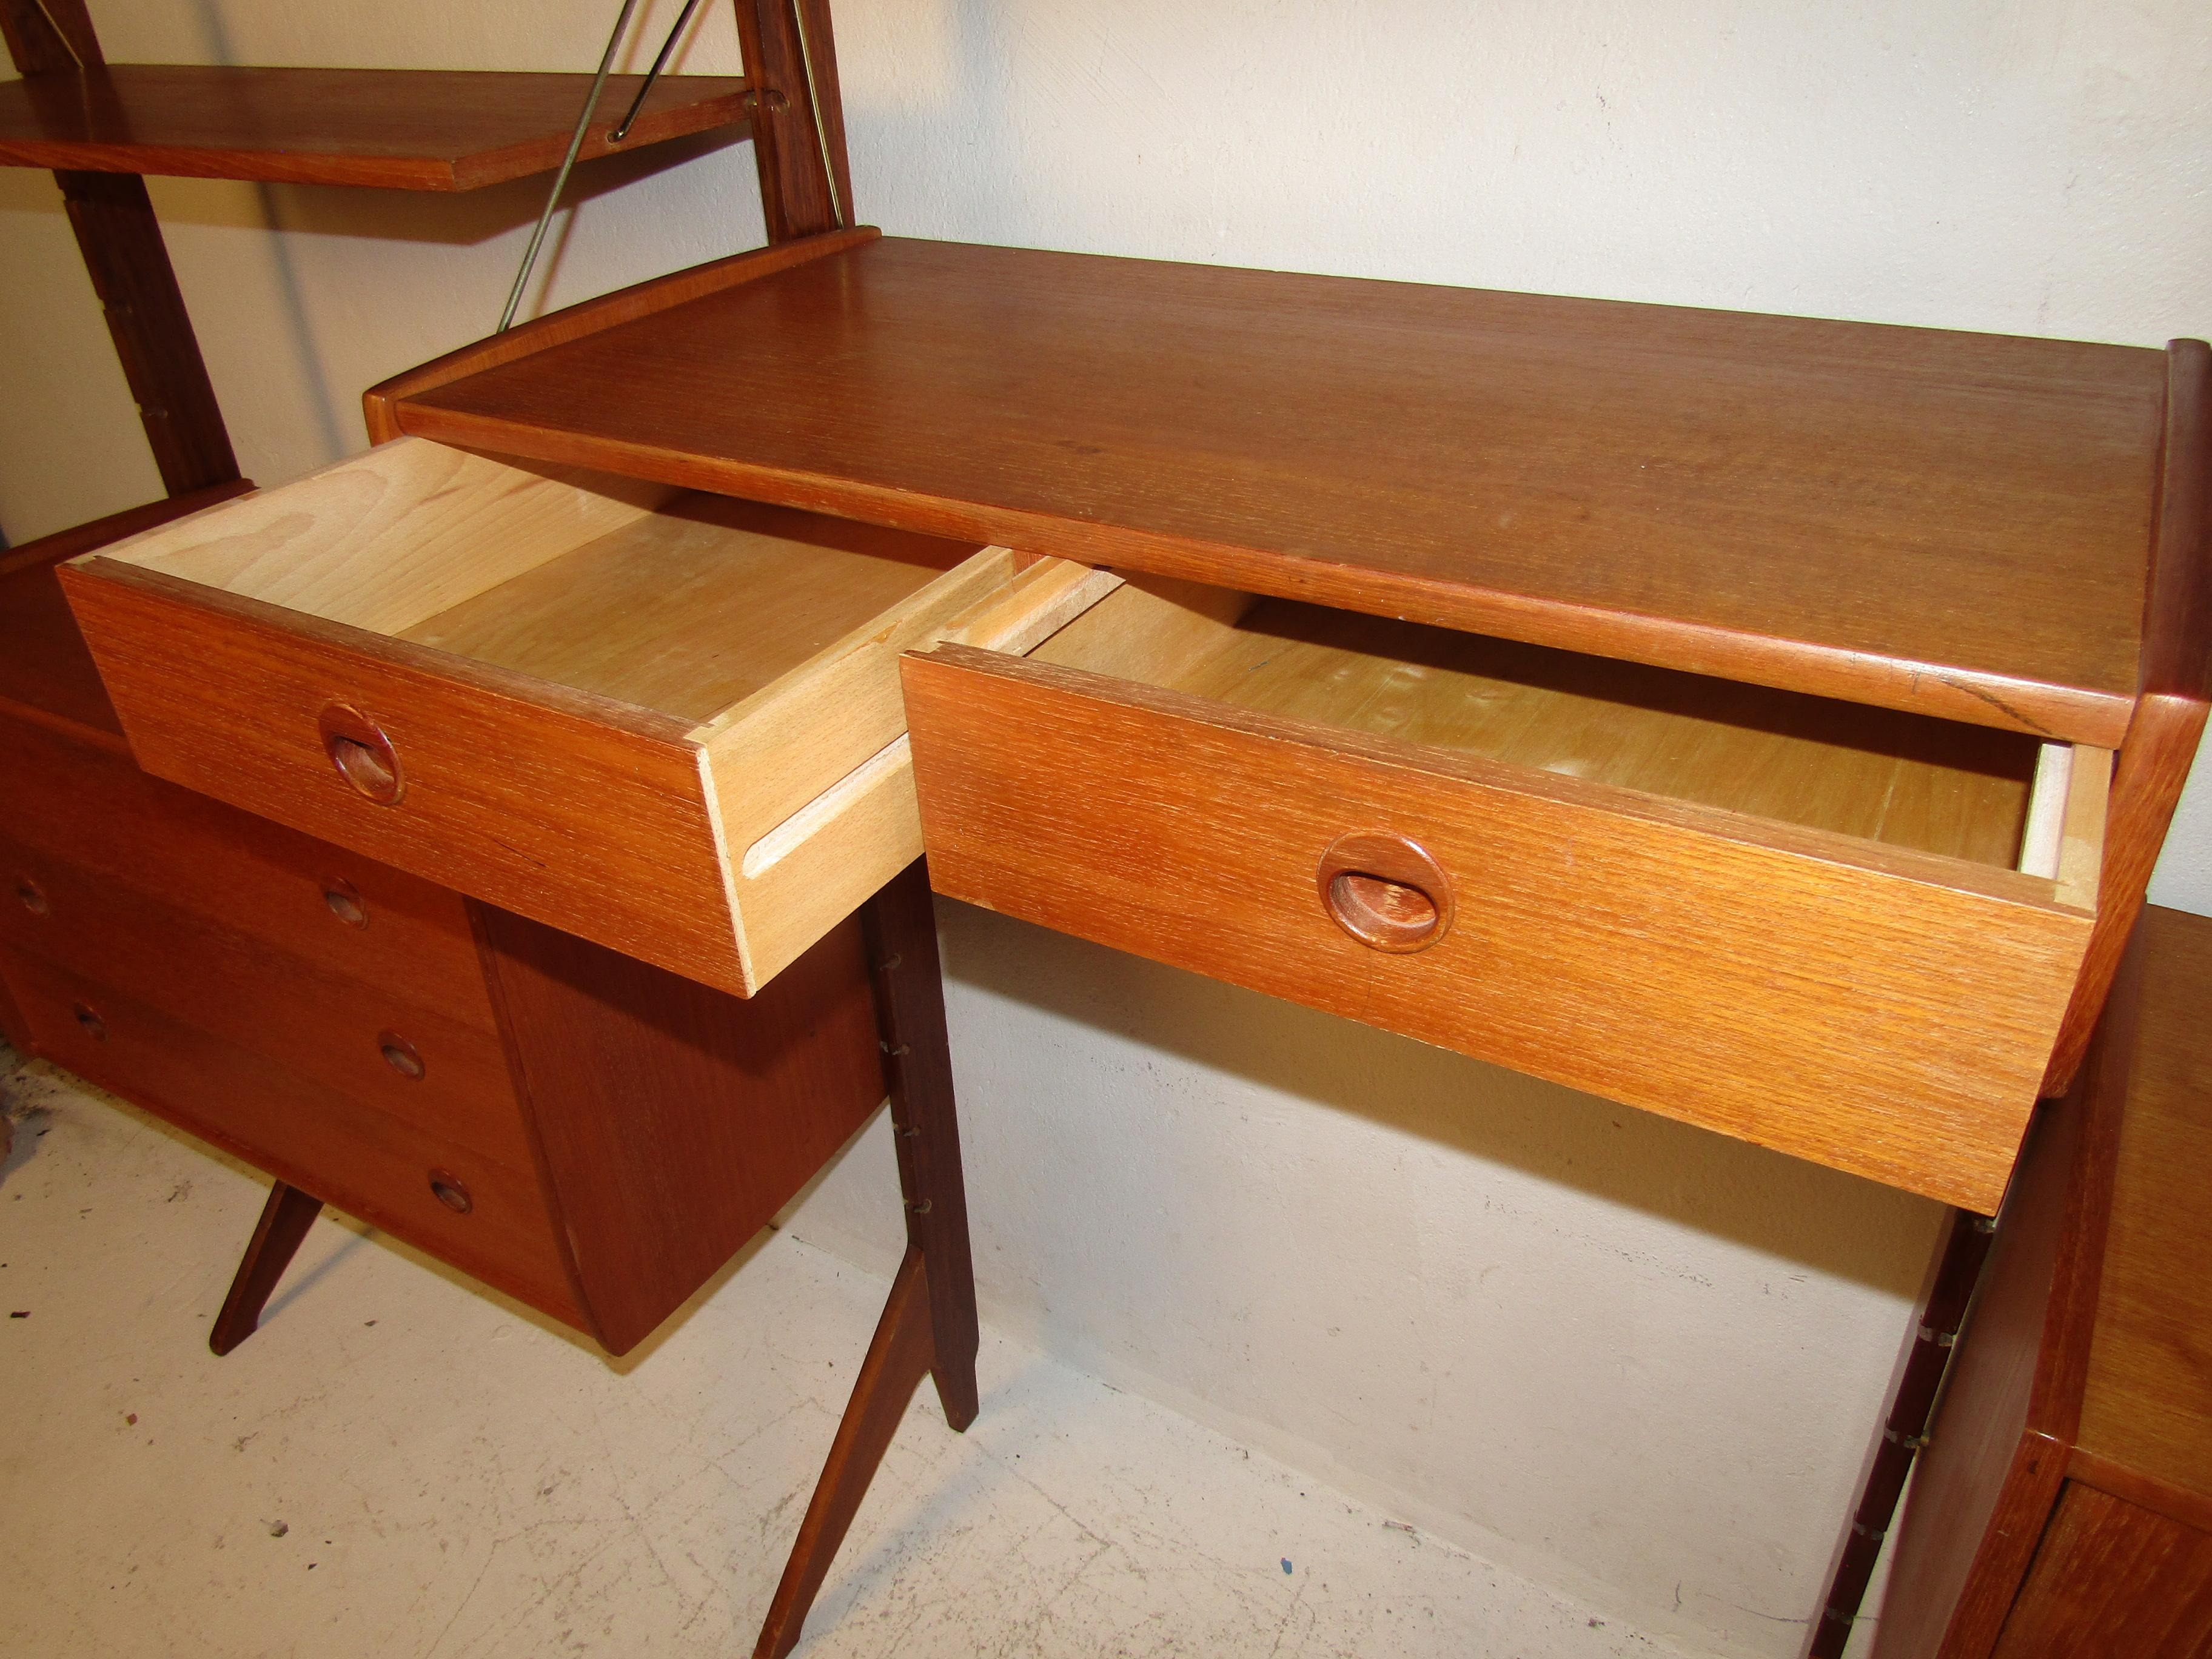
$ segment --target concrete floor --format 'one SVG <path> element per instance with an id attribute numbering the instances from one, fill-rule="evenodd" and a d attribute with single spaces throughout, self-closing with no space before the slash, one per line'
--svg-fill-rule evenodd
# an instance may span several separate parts
<path id="1" fill-rule="evenodd" d="M 764 1237 L 643 1348 L 621 1362 L 349 1218 L 319 1220 L 255 1338 L 221 1361 L 204 1340 L 266 1183 L 135 1109 L 0 1047 L 0 1088 L 18 1128 L 0 1194 L 0 1561 L 5 1571 L 0 1652 L 63 1655 L 730 1655 L 748 1651 L 887 1287 L 884 1282 L 781 1234 Z M 949 1432 L 927 1387 L 911 1412 L 810 1620 L 806 1656 L 1498 1656 L 1499 1659 L 1646 1659 L 1681 1652 L 1357 1503 L 1198 1425 L 985 1332 L 982 1414 L 967 1436 Z"/>

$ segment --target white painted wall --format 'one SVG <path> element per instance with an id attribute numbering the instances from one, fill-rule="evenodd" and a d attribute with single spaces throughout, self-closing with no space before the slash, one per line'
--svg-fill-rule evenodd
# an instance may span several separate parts
<path id="1" fill-rule="evenodd" d="M 1261 1443 L 1437 1530 L 1717 1650 L 1784 1656 L 1799 1646 L 1940 1217 L 1931 1206 L 1679 1126 L 956 906 L 942 907 L 983 1302 L 1001 1328 Z M 1452 3 L 1450 0 L 842 0 L 838 36 L 863 215 L 899 233 L 2149 343 L 2212 331 L 2212 17 L 2197 0 L 2014 0 L 2014 3 Z M 246 470 L 274 482 L 361 445 L 359 388 L 489 327 L 538 198 L 530 184 L 457 200 L 156 180 L 174 258 Z M 41 175 L 1 174 L 0 524 L 19 540 L 157 493 L 52 190 Z M 376 7 L 300 8 L 265 0 L 93 0 L 114 58 L 586 68 L 613 0 L 388 0 Z M 556 304 L 757 240 L 750 153 L 700 144 L 677 164 L 599 163 L 551 276 Z M 878 1125 L 798 1213 L 804 1235 L 881 1264 L 896 1242 L 887 1146 Z M 2212 785 L 2202 766 L 2153 894 L 2212 911 Z M 722 5 L 708 7 L 688 67 L 733 67 L 734 29 Z"/>

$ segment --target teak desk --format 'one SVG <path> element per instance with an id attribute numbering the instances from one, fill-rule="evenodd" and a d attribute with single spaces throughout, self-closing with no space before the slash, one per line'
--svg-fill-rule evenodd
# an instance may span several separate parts
<path id="1" fill-rule="evenodd" d="M 2205 720 L 2212 631 L 2212 355 L 2198 342 L 2143 350 L 879 239 L 852 229 L 737 257 L 543 319 L 373 390 L 370 453 L 76 560 L 64 579 L 136 755 L 150 772 L 723 991 L 752 996 L 926 850 L 936 890 L 1990 1213 L 1997 1210 L 2037 1098 L 2064 1090 L 2093 1030 Z M 909 1179 L 917 1231 L 761 1648 L 786 1652 L 905 1399 L 932 1362 L 930 1201 Z M 902 1119 L 908 1173 L 948 1146 Z"/>

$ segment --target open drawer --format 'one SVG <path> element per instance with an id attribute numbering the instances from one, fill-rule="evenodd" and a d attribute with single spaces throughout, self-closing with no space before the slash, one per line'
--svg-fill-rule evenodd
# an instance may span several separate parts
<path id="1" fill-rule="evenodd" d="M 954 642 L 903 660 L 924 835 L 937 890 L 994 909 L 1403 1033 L 1985 1212 L 2000 1199 L 2092 930 L 2111 756 L 1998 732 L 1283 601 L 1133 580 L 1023 659 Z"/>
<path id="2" fill-rule="evenodd" d="M 950 637 L 1018 652 L 1116 584 L 1113 576 L 1048 560 L 1022 569 L 1014 554 L 597 475 L 514 464 L 404 437 L 289 485 L 240 498 L 76 560 L 63 580 L 137 760 L 147 771 L 713 986 L 749 996 L 921 852 L 895 662 L 901 649 Z"/>

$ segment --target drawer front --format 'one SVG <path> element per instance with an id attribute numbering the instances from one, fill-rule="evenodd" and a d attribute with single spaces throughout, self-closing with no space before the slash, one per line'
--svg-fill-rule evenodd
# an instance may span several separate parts
<path id="1" fill-rule="evenodd" d="M 948 646 L 902 663 L 922 824 L 933 885 L 951 896 L 1986 1212 L 1999 1200 L 2087 941 L 2092 919 L 2048 900 L 2049 883 L 1389 741 L 1290 722 L 1095 674 Z M 1419 916 L 1346 908 L 1385 948 L 1363 942 L 1330 914 L 1323 860 L 1346 836 L 1411 842 L 1436 870 L 1379 869 L 1394 881 L 1442 888 L 1449 922 L 1424 941 Z M 1390 861 L 1354 842 L 1348 869 Z"/>
<path id="2" fill-rule="evenodd" d="M 53 1061 L 574 1327 L 586 1326 L 570 1285 L 552 1212 L 535 1176 L 348 1098 L 82 975 L 11 951 L 0 956 L 0 965 L 40 1048 Z M 468 1207 L 464 1213 L 437 1195 L 434 1179 Z"/>
<path id="3" fill-rule="evenodd" d="M 458 659 L 434 671 L 379 635 L 106 560 L 62 576 L 137 761 L 147 771 L 339 845 L 720 987 L 742 988 L 744 977 L 720 844 L 699 750 L 680 721 Z"/>
<path id="4" fill-rule="evenodd" d="M 12 842 L 24 860 L 66 866 L 98 886 L 186 914 L 222 933 L 246 936 L 332 974 L 372 987 L 477 1031 L 495 1035 L 496 1025 L 465 903 L 459 895 L 403 872 L 146 775 L 125 754 L 92 747 L 27 724 L 0 719 L 0 842 Z M 28 866 L 0 871 L 0 915 L 6 915 Z"/>
<path id="5" fill-rule="evenodd" d="M 250 934 L 216 927 L 167 901 L 0 840 L 0 943 L 101 984 L 242 1049 L 259 1054 L 303 1079 L 516 1168 L 531 1168 L 532 1156 L 497 1030 L 443 1012 L 411 995 L 344 975 L 328 961 L 295 956 Z M 224 1109 L 216 1096 L 207 1109 Z"/>

